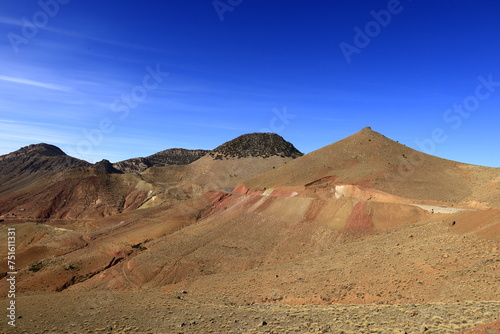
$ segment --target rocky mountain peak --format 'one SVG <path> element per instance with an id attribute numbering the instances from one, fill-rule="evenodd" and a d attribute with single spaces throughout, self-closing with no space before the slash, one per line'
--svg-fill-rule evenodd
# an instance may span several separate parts
<path id="1" fill-rule="evenodd" d="M 34 144 L 27 146 L 23 147 L 16 151 L 0 156 L 0 161 L 16 158 L 25 157 L 33 155 L 44 156 L 66 156 L 66 154 L 59 148 L 53 145 L 48 144 L 44 143 Z"/>
<path id="2" fill-rule="evenodd" d="M 104 159 L 100 161 L 96 163 L 95 163 L 93 167 L 98 170 L 104 171 L 105 172 L 109 174 L 119 174 L 123 173 L 123 172 L 115 168 L 111 162 L 108 160 Z"/>
<path id="3" fill-rule="evenodd" d="M 252 133 L 250 134 L 245 134 L 223 144 L 213 150 L 210 154 L 214 159 L 233 158 L 256 157 L 268 158 L 274 156 L 287 157 L 291 157 L 295 158 L 304 155 L 299 151 L 289 142 L 277 134 L 271 133 Z"/>

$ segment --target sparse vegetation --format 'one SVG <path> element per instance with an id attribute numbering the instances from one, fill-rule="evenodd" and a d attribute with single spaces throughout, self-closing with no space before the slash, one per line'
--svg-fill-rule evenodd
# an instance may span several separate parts
<path id="1" fill-rule="evenodd" d="M 267 158 L 274 156 L 285 157 L 291 157 L 295 158 L 303 155 L 302 153 L 296 149 L 293 145 L 285 140 L 279 135 L 271 133 L 254 133 L 243 135 L 221 145 L 208 154 L 213 158 L 219 160 L 234 158 L 256 157 Z"/>
<path id="2" fill-rule="evenodd" d="M 97 332 L 170 333 L 353 333 L 428 333 L 451 334 L 495 321 L 500 302 L 479 302 L 379 305 L 357 305 L 292 306 L 269 304 L 239 305 L 226 301 L 217 302 L 197 299 L 189 294 L 178 291 L 169 293 L 148 291 L 134 292 L 129 291 L 85 292 L 68 291 L 64 294 L 49 294 L 21 297 L 22 301 L 29 301 L 23 309 L 23 316 L 31 321 L 20 322 L 21 329 L 31 332 L 29 327 L 49 319 L 52 332 L 74 332 L 74 323 L 81 325 L 80 332 Z M 65 304 L 63 308 L 45 306 Z M 129 314 L 139 315 L 130 318 Z M 79 299 L 78 304 L 72 301 Z"/>
<path id="3" fill-rule="evenodd" d="M 28 269 L 29 271 L 33 272 L 37 272 L 42 269 L 45 265 L 44 261 L 41 261 L 36 264 L 30 265 Z"/>
<path id="4" fill-rule="evenodd" d="M 130 246 L 134 249 L 139 249 L 137 250 L 141 251 L 147 250 L 147 247 L 141 245 L 143 244 L 140 243 L 139 244 L 135 244 Z"/>

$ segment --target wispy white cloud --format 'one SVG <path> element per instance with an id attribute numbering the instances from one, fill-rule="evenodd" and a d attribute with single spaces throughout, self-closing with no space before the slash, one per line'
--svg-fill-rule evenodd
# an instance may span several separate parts
<path id="1" fill-rule="evenodd" d="M 44 142 L 57 145 L 61 145 L 75 140 L 74 135 L 75 131 L 75 127 L 38 122 L 34 122 L 2 119 L 0 122 L 0 127 L 2 130 L 0 133 L 0 155 L 9 153 L 29 144 L 34 144 Z"/>
<path id="2" fill-rule="evenodd" d="M 28 79 L 14 77 L 2 75 L 0 75 L 0 80 L 3 81 L 15 83 L 20 84 L 29 85 L 43 88 L 53 90 L 70 92 L 73 90 L 70 88 L 66 87 L 49 83 L 41 82 Z"/>
<path id="3" fill-rule="evenodd" d="M 44 29 L 53 33 L 73 38 L 78 38 L 92 41 L 109 45 L 114 46 L 133 49 L 140 50 L 156 52 L 165 53 L 161 50 L 144 46 L 143 45 L 127 43 L 110 40 L 92 36 L 78 32 L 68 30 L 64 30 L 48 26 L 47 25 Z"/>
<path id="4" fill-rule="evenodd" d="M 165 53 L 164 50 L 157 49 L 142 45 L 130 43 L 121 42 L 92 36 L 78 32 L 69 30 L 60 29 L 49 25 L 43 26 L 37 28 L 39 29 L 47 31 L 63 36 L 88 40 L 113 46 L 132 49 L 139 50 L 161 53 Z M 3 16 L 0 16 L 0 24 L 10 25 L 15 26 L 22 27 L 24 23 L 22 20 L 7 17 Z"/>
<path id="5" fill-rule="evenodd" d="M 4 123 L 4 126 L 13 126 L 11 125 L 21 126 L 25 125 L 26 126 L 41 126 L 45 129 L 54 128 L 62 129 L 70 131 L 75 131 L 79 129 L 78 127 L 73 126 L 69 126 L 61 124 L 56 125 L 52 123 L 38 122 L 24 121 L 18 120 L 0 119 L 0 124 Z"/>
<path id="6" fill-rule="evenodd" d="M 13 25 L 18 26 L 22 26 L 22 21 L 20 20 L 9 18 L 4 16 L 0 16 L 0 24 Z"/>

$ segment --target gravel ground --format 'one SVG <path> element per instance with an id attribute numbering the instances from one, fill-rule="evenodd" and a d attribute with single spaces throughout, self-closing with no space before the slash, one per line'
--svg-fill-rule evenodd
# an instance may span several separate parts
<path id="1" fill-rule="evenodd" d="M 17 300 L 17 327 L 12 329 L 4 320 L 0 327 L 1 333 L 203 333 L 385 333 L 453 333 L 495 321 L 500 315 L 500 301 L 482 302 L 431 303 L 425 304 L 294 306 L 278 305 L 236 305 L 227 300 L 201 300 L 185 291 L 168 293 L 142 292 L 87 292 L 41 293 L 19 296 Z M 1 304 L 6 306 L 6 300 L 2 299 Z"/>

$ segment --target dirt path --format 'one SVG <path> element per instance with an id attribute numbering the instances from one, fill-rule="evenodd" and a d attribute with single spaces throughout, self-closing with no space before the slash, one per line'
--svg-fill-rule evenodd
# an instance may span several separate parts
<path id="1" fill-rule="evenodd" d="M 474 211 L 474 210 L 462 208 L 450 207 L 434 206 L 428 205 L 424 205 L 412 204 L 412 206 L 418 207 L 423 209 L 429 212 L 436 213 L 448 214 L 452 214 L 465 211 Z"/>

